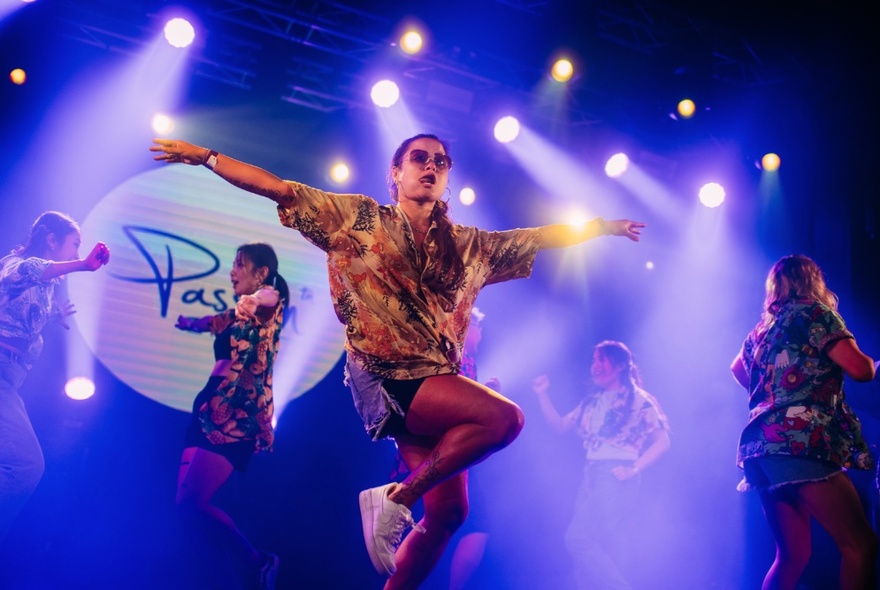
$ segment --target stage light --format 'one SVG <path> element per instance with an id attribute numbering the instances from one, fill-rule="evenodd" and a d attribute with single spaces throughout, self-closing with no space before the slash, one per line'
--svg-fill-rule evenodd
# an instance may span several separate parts
<path id="1" fill-rule="evenodd" d="M 551 70 L 551 77 L 558 82 L 566 82 L 570 80 L 573 74 L 573 65 L 568 59 L 560 59 L 555 62 Z"/>
<path id="2" fill-rule="evenodd" d="M 617 178 L 623 175 L 627 170 L 630 162 L 628 156 L 623 153 L 617 153 L 610 157 L 606 163 L 605 170 L 606 175 L 611 178 Z"/>
<path id="3" fill-rule="evenodd" d="M 93 396 L 95 392 L 95 385 L 93 381 L 86 377 L 77 376 L 68 380 L 64 387 L 65 394 L 70 398 L 76 400 L 86 400 Z"/>
<path id="4" fill-rule="evenodd" d="M 10 79 L 13 84 L 19 85 L 23 85 L 26 80 L 26 74 L 24 70 L 20 68 L 15 68 L 10 73 Z"/>
<path id="5" fill-rule="evenodd" d="M 690 99 L 683 99 L 678 103 L 677 108 L 677 112 L 682 118 L 687 119 L 693 116 L 695 112 L 696 107 L 694 102 Z"/>
<path id="6" fill-rule="evenodd" d="M 400 39 L 400 47 L 403 52 L 412 55 L 418 53 L 422 49 L 424 40 L 421 34 L 416 31 L 410 30 L 403 34 Z"/>
<path id="7" fill-rule="evenodd" d="M 157 113 L 152 117 L 151 126 L 153 130 L 157 135 L 164 136 L 169 135 L 174 129 L 174 122 L 171 117 L 163 113 Z"/>
<path id="8" fill-rule="evenodd" d="M 382 108 L 388 108 L 397 103 L 400 93 L 398 86 L 393 82 L 389 80 L 382 80 L 374 85 L 371 90 L 370 96 L 374 104 Z"/>
<path id="9" fill-rule="evenodd" d="M 475 201 L 476 196 L 475 192 L 472 188 L 468 187 L 463 187 L 459 193 L 459 201 L 464 205 L 468 206 L 472 205 Z"/>
<path id="10" fill-rule="evenodd" d="M 333 181 L 337 183 L 343 183 L 350 178 L 350 169 L 346 164 L 342 163 L 337 163 L 332 167 L 330 172 L 330 176 Z"/>
<path id="11" fill-rule="evenodd" d="M 767 153 L 762 157 L 761 161 L 761 165 L 762 169 L 768 172 L 774 172 L 778 170 L 781 164 L 780 158 L 777 154 L 773 153 Z"/>
<path id="12" fill-rule="evenodd" d="M 195 35 L 194 27 L 186 20 L 182 18 L 172 18 L 166 25 L 164 29 L 164 35 L 169 44 L 178 48 L 183 48 L 188 46 L 193 42 Z"/>
<path id="13" fill-rule="evenodd" d="M 725 201 L 725 193 L 724 189 L 720 184 L 712 182 L 704 185 L 699 192 L 699 198 L 701 203 L 708 208 L 714 208 L 719 206 Z"/>
<path id="14" fill-rule="evenodd" d="M 520 125 L 518 120 L 512 116 L 505 116 L 498 120 L 494 128 L 494 138 L 501 143 L 509 143 L 516 139 L 520 131 Z"/>
<path id="15" fill-rule="evenodd" d="M 645 269 L 650 271 L 655 269 L 655 265 L 653 261 L 647 261 L 645 264 Z"/>

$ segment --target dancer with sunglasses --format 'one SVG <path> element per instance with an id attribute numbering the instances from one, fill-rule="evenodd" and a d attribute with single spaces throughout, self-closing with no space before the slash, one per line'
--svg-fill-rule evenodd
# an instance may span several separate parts
<path id="1" fill-rule="evenodd" d="M 64 319 L 75 312 L 71 304 L 58 304 L 54 290 L 62 277 L 72 272 L 95 271 L 109 262 L 110 252 L 105 244 L 98 242 L 84 259 L 80 259 L 81 231 L 77 223 L 67 215 L 53 210 L 40 215 L 32 225 L 26 244 L 0 259 L 0 539 L 1 541 L 41 479 L 44 469 L 44 457 L 18 390 L 43 348 L 42 330 L 50 321 L 58 321 L 67 329 Z"/>
<path id="2" fill-rule="evenodd" d="M 427 578 L 468 511 L 465 469 L 513 442 L 524 424 L 521 408 L 487 387 L 460 375 L 462 346 L 475 300 L 482 286 L 529 276 L 536 253 L 542 249 L 572 246 L 599 236 L 614 235 L 637 241 L 645 224 L 624 219 L 609 221 L 597 218 L 580 226 L 564 224 L 496 232 L 453 224 L 443 197 L 453 163 L 447 145 L 434 135 L 421 134 L 405 140 L 393 154 L 387 178 L 393 205 L 381 205 L 369 196 L 331 193 L 278 177 L 258 167 L 179 140 L 156 139 L 150 149 L 158 161 L 206 166 L 231 184 L 276 202 L 281 223 L 299 231 L 306 239 L 327 253 L 330 288 L 337 316 L 346 328 L 346 379 L 368 434 L 375 440 L 392 437 L 411 472 L 404 480 L 360 492 L 360 502 L 365 540 L 372 563 L 379 573 L 389 576 L 385 588 L 414 588 Z M 421 498 L 426 513 L 420 523 L 413 522 L 410 508 Z M 422 533 L 401 539 L 410 526 Z"/>

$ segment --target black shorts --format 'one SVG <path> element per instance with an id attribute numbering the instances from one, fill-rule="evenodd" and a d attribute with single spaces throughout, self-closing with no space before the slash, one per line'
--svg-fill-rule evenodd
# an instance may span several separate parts
<path id="1" fill-rule="evenodd" d="M 425 378 L 418 378 L 410 380 L 401 380 L 387 379 L 383 380 L 383 387 L 388 393 L 393 398 L 397 401 L 403 411 L 404 417 L 393 412 L 386 427 L 387 435 L 393 438 L 395 435 L 408 432 L 405 423 L 405 417 L 408 413 L 413 400 L 419 388 L 425 380 Z"/>
<path id="2" fill-rule="evenodd" d="M 199 408 L 211 399 L 216 392 L 217 388 L 225 378 L 221 376 L 211 376 L 205 386 L 199 393 L 194 400 L 191 420 L 185 432 L 184 443 L 184 448 L 197 447 L 222 456 L 229 460 L 235 470 L 242 472 L 246 470 L 256 450 L 256 444 L 254 440 L 246 440 L 229 443 L 215 444 L 208 440 L 202 428 L 199 418 Z"/>

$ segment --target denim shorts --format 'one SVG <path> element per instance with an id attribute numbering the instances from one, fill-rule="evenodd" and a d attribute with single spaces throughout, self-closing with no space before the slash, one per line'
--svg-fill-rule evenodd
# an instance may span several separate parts
<path id="1" fill-rule="evenodd" d="M 744 480 L 748 489 L 765 490 L 773 490 L 786 485 L 822 481 L 829 478 L 842 470 L 840 466 L 832 462 L 813 458 L 799 457 L 784 455 L 766 455 L 745 460 L 743 467 L 745 476 Z"/>
<path id="2" fill-rule="evenodd" d="M 345 369 L 345 383 L 351 390 L 356 410 L 364 423 L 365 429 L 374 441 L 407 432 L 405 424 L 406 415 L 417 391 L 425 379 L 401 380 L 386 379 L 361 369 L 347 357 Z"/>

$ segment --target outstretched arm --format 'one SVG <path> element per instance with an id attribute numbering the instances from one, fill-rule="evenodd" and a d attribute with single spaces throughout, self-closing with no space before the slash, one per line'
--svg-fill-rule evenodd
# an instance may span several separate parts
<path id="1" fill-rule="evenodd" d="M 266 197 L 283 206 L 289 205 L 293 195 L 290 186 L 277 176 L 261 168 L 212 151 L 183 141 L 157 138 L 153 140 L 156 145 L 149 147 L 150 151 L 157 152 L 153 159 L 170 163 L 182 163 L 190 165 L 210 165 L 215 173 L 231 184 L 249 192 Z"/>
<path id="2" fill-rule="evenodd" d="M 642 227 L 645 227 L 645 223 L 633 221 L 625 219 L 606 221 L 599 216 L 583 224 L 578 225 L 562 224 L 549 225 L 541 227 L 541 248 L 559 248 L 572 246 L 597 237 L 608 235 L 626 237 L 634 241 L 639 241 Z"/>
<path id="3" fill-rule="evenodd" d="M 110 252 L 108 247 L 102 242 L 98 242 L 87 256 L 82 259 L 67 261 L 53 261 L 45 268 L 40 277 L 41 280 L 47 280 L 71 273 L 71 272 L 94 271 L 107 264 L 110 258 Z"/>

